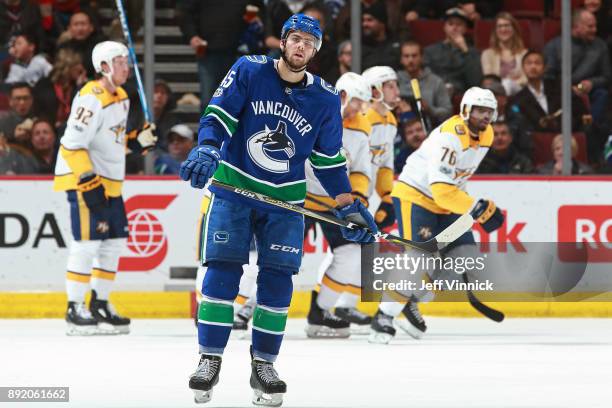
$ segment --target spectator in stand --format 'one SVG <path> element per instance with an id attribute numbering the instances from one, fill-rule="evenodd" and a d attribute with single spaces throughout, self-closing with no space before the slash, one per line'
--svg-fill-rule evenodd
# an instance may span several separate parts
<path id="1" fill-rule="evenodd" d="M 95 72 L 91 57 L 93 48 L 100 42 L 106 40 L 105 36 L 97 32 L 93 17 L 89 11 L 82 10 L 75 13 L 70 17 L 70 21 L 67 30 L 61 34 L 58 43 L 59 50 L 68 49 L 73 51 L 79 54 L 86 69 L 88 78 L 95 78 Z"/>
<path id="2" fill-rule="evenodd" d="M 508 104 L 508 98 L 504 88 L 500 82 L 493 82 L 484 88 L 492 91 L 496 98 L 498 104 L 497 111 L 498 112 L 497 121 L 504 122 L 507 124 L 510 132 L 513 136 L 513 141 L 516 148 L 521 152 L 530 155 L 533 148 L 533 144 L 530 135 L 525 128 L 524 120 L 516 108 Z"/>
<path id="3" fill-rule="evenodd" d="M 545 66 L 543 54 L 538 51 L 529 51 L 523 58 L 521 63 L 528 82 L 510 101 L 512 108 L 520 113 L 528 130 L 540 132 L 561 132 L 561 89 L 558 81 L 544 79 Z M 572 99 L 572 127 L 574 131 L 582 130 L 584 125 L 590 124 L 592 118 L 581 98 L 574 95 Z"/>
<path id="4" fill-rule="evenodd" d="M 415 151 L 418 149 L 427 136 L 425 131 L 422 126 L 420 119 L 415 114 L 411 114 L 409 119 L 400 122 L 400 131 L 401 139 L 399 145 L 395 148 L 394 168 L 395 174 L 400 174 L 408 157 Z"/>
<path id="5" fill-rule="evenodd" d="M 376 1 L 370 6 L 362 9 L 362 70 L 375 66 L 389 66 L 395 69 L 399 68 L 399 43 L 396 39 L 391 37 L 387 27 L 387 10 L 384 1 Z"/>
<path id="6" fill-rule="evenodd" d="M 556 175 L 562 175 L 563 151 L 563 135 L 558 133 L 554 138 L 551 144 L 551 148 L 553 155 L 553 160 L 541 166 L 537 169 L 539 174 Z M 571 154 L 572 158 L 571 162 L 571 175 L 581 175 L 594 173 L 593 169 L 590 166 L 575 159 L 578 152 L 578 145 L 576 140 L 572 135 L 571 144 Z"/>
<path id="7" fill-rule="evenodd" d="M 422 61 L 422 50 L 420 45 L 414 41 L 405 41 L 401 47 L 401 55 L 400 62 L 403 68 L 397 72 L 400 90 L 400 94 L 413 97 L 412 87 L 410 81 L 414 78 L 418 79 L 422 97 L 422 113 L 426 121 L 430 123 L 429 128 L 432 129 L 451 116 L 452 110 L 452 104 L 447 91 L 444 81 L 427 67 L 423 68 Z"/>
<path id="8" fill-rule="evenodd" d="M 583 8 L 590 12 L 595 16 L 597 23 L 597 36 L 604 40 L 609 44 L 610 42 L 610 30 L 612 22 L 612 11 L 610 7 L 609 1 L 604 2 L 607 4 L 603 4 L 602 0 L 584 0 Z"/>
<path id="9" fill-rule="evenodd" d="M 0 62 L 8 57 L 8 49 L 11 38 L 20 32 L 27 32 L 32 34 L 39 45 L 44 38 L 41 22 L 41 16 L 38 4 L 32 0 L 2 0 L 0 3 Z"/>
<path id="10" fill-rule="evenodd" d="M 497 1 L 483 0 L 479 1 L 461 0 L 413 0 L 404 2 L 402 10 L 405 20 L 409 22 L 420 18 L 427 19 L 440 19 L 444 17 L 445 11 L 452 7 L 457 7 L 463 10 L 469 19 L 474 22 L 482 18 L 489 19 L 496 15 L 500 10 L 503 5 L 501 1 Z"/>
<path id="11" fill-rule="evenodd" d="M 190 151 L 194 145 L 194 133 L 187 125 L 181 124 L 177 124 L 170 129 L 168 136 L 168 151 L 161 154 L 155 161 L 155 173 L 165 175 L 178 174 L 182 162 L 186 160 Z"/>
<path id="12" fill-rule="evenodd" d="M 200 86 L 200 96 L 202 112 L 207 105 L 213 93 L 229 69 L 235 61 L 240 38 L 246 26 L 244 15 L 248 4 L 253 3 L 246 0 L 227 1 L 217 0 L 204 2 L 193 0 L 179 0 L 177 4 L 177 19 L 183 35 L 195 52 L 197 60 Z"/>
<path id="13" fill-rule="evenodd" d="M 168 133 L 173 126 L 177 124 L 179 120 L 177 116 L 173 111 L 176 106 L 172 92 L 169 86 L 164 80 L 159 79 L 155 82 L 153 100 L 153 111 L 156 127 L 156 133 L 158 137 L 157 147 L 165 151 L 168 151 Z"/>
<path id="14" fill-rule="evenodd" d="M 335 84 L 341 75 L 347 72 L 351 72 L 352 58 L 352 45 L 349 40 L 345 40 L 338 46 L 337 51 L 337 62 L 332 66 L 331 70 L 323 75 L 323 79 L 331 84 Z"/>
<path id="15" fill-rule="evenodd" d="M 527 51 L 522 40 L 520 32 L 520 27 L 516 19 L 509 12 L 501 12 L 496 17 L 490 39 L 490 48 L 485 49 L 481 56 L 482 71 L 484 75 L 493 74 L 500 76 L 502 83 L 508 95 L 511 96 L 518 92 L 527 81 L 522 69 L 521 61 Z"/>
<path id="16" fill-rule="evenodd" d="M 0 175 L 31 174 L 37 172 L 37 164 L 31 155 L 23 154 L 20 149 L 13 146 L 8 143 L 4 134 L 0 131 Z"/>
<path id="17" fill-rule="evenodd" d="M 31 135 L 32 152 L 34 157 L 38 163 L 37 173 L 42 174 L 54 174 L 55 162 L 57 155 L 57 151 L 59 147 L 54 127 L 50 122 L 44 119 L 38 119 L 34 121 L 32 128 Z"/>
<path id="18" fill-rule="evenodd" d="M 606 112 L 608 101 L 608 87 L 612 78 L 612 71 L 608 49 L 606 43 L 601 39 L 596 37 L 597 25 L 594 14 L 584 9 L 576 9 L 572 15 L 572 80 L 574 92 L 580 95 L 588 95 L 590 101 L 593 120 L 597 123 L 606 123 Z M 544 49 L 547 70 L 545 75 L 549 79 L 559 79 L 561 75 L 561 57 L 562 49 L 560 37 L 556 37 L 547 44 Z"/>
<path id="19" fill-rule="evenodd" d="M 513 144 L 513 136 L 507 123 L 502 121 L 493 122 L 494 139 L 490 150 L 481 163 L 478 169 L 478 173 L 493 174 L 527 174 L 533 172 L 533 166 L 530 159 L 525 155 L 518 151 Z"/>
<path id="20" fill-rule="evenodd" d="M 62 49 L 57 54 L 54 66 L 49 76 L 42 79 L 37 83 L 33 90 L 34 96 L 34 113 L 36 117 L 45 118 L 53 124 L 56 130 L 61 130 L 68 118 L 70 112 L 72 100 L 77 91 L 87 80 L 87 73 L 81 59 L 81 55 L 69 49 Z"/>
<path id="21" fill-rule="evenodd" d="M 12 48 L 11 46 L 12 55 L 15 60 L 10 66 L 8 75 L 6 79 L 6 83 L 26 82 L 32 87 L 42 78 L 48 76 L 52 68 L 52 66 L 42 54 L 36 54 L 37 46 L 35 38 L 31 35 L 27 33 L 20 33 L 16 35 Z"/>
<path id="22" fill-rule="evenodd" d="M 424 48 L 424 65 L 428 67 L 445 81 L 449 94 L 454 95 L 458 93 L 462 93 L 467 89 L 480 83 L 482 75 L 479 52 L 472 46 L 467 43 L 465 36 L 468 26 L 473 25 L 463 11 L 457 8 L 452 8 L 446 11 L 444 30 L 447 39 Z"/>
<path id="23" fill-rule="evenodd" d="M 28 119 L 32 117 L 33 96 L 31 87 L 26 83 L 13 83 L 10 88 L 9 95 L 9 104 L 10 110 L 6 112 L 0 112 L 0 132 L 5 135 L 7 143 L 11 144 L 16 143 L 23 144 L 25 147 L 29 145 L 28 135 L 25 131 L 26 126 L 22 126 L 18 128 L 18 126 Z"/>

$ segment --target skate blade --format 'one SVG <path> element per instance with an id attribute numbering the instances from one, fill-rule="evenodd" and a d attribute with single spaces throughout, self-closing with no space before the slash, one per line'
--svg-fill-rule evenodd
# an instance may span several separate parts
<path id="1" fill-rule="evenodd" d="M 368 339 L 368 342 L 374 344 L 388 344 L 391 340 L 394 337 L 390 334 L 371 331 L 370 335 Z"/>
<path id="2" fill-rule="evenodd" d="M 312 325 L 308 324 L 305 330 L 308 338 L 347 338 L 350 336 L 351 332 L 350 328 L 333 329 L 326 326 L 316 325 Z"/>
<path id="3" fill-rule="evenodd" d="M 69 323 L 66 330 L 66 336 L 91 336 L 97 334 L 98 330 L 97 325 L 80 326 Z"/>
<path id="4" fill-rule="evenodd" d="M 197 390 L 192 390 L 194 393 L 194 402 L 199 404 L 204 403 L 206 403 L 210 401 L 212 397 L 212 393 L 213 391 L 212 389 L 207 391 Z"/>
<path id="5" fill-rule="evenodd" d="M 398 327 L 403 331 L 415 339 L 421 339 L 425 333 L 420 330 L 412 325 L 408 320 L 404 319 L 396 319 L 394 323 Z"/>
<path id="6" fill-rule="evenodd" d="M 275 407 L 281 407 L 283 400 L 283 393 L 267 394 L 259 390 L 254 390 L 254 395 L 252 401 L 254 405 L 262 406 Z"/>
<path id="7" fill-rule="evenodd" d="M 129 334 L 130 330 L 129 325 L 118 326 L 112 325 L 108 323 L 98 323 L 98 331 L 94 334 L 101 335 L 116 335 Z"/>

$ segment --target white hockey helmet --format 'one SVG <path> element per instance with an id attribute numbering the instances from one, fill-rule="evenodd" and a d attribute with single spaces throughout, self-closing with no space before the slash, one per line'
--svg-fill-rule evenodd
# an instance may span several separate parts
<path id="1" fill-rule="evenodd" d="M 497 117 L 497 101 L 492 91 L 478 87 L 471 87 L 463 95 L 460 105 L 460 115 L 463 120 L 468 121 L 472 107 L 477 106 L 489 108 L 493 109 L 493 115 L 491 121 L 492 122 L 496 121 Z"/>
<path id="2" fill-rule="evenodd" d="M 352 98 L 356 98 L 367 103 L 371 100 L 371 88 L 364 78 L 360 75 L 352 72 L 347 72 L 340 77 L 336 83 L 335 87 L 339 92 L 343 91 L 346 93 L 347 97 L 341 107 L 342 113 Z"/>
<path id="3" fill-rule="evenodd" d="M 393 80 L 397 81 L 398 79 L 396 72 L 392 68 L 388 66 L 374 66 L 363 71 L 362 75 L 367 82 L 372 87 L 376 88 L 380 93 L 380 97 L 373 100 L 380 103 L 383 99 L 382 91 L 382 87 L 385 82 Z"/>
<path id="4" fill-rule="evenodd" d="M 123 43 L 112 41 L 105 41 L 97 44 L 92 51 L 92 61 L 95 71 L 110 78 L 113 73 L 112 62 L 115 57 L 121 56 L 128 57 L 129 53 L 127 48 Z M 102 67 L 103 62 L 107 63 L 110 69 L 109 73 L 103 72 Z"/>

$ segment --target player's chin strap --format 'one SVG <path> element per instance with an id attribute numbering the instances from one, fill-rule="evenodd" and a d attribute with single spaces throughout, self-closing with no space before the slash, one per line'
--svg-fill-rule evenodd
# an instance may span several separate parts
<path id="1" fill-rule="evenodd" d="M 389 111 L 393 111 L 394 108 L 386 103 L 385 101 L 384 103 L 384 95 L 382 89 L 382 85 L 380 88 L 376 87 L 375 88 L 379 91 L 380 95 L 380 97 L 376 98 L 372 97 L 372 100 L 375 102 L 379 102 Z"/>

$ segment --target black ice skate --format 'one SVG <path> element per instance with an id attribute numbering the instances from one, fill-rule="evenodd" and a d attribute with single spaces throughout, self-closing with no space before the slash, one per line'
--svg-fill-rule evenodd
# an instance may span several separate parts
<path id="1" fill-rule="evenodd" d="M 369 334 L 369 326 L 372 320 L 372 317 L 360 311 L 354 307 L 346 308 L 340 307 L 336 307 L 334 313 L 338 317 L 342 319 L 351 323 L 351 334 Z"/>
<path id="2" fill-rule="evenodd" d="M 371 325 L 371 329 L 370 336 L 368 340 L 370 343 L 387 344 L 394 336 L 396 332 L 395 328 L 393 326 L 393 317 L 384 313 L 378 308 L 377 312 L 373 318 Z"/>
<path id="3" fill-rule="evenodd" d="M 70 336 L 77 336 L 81 335 L 83 336 L 96 334 L 98 330 L 98 324 L 96 319 L 91 314 L 84 303 L 81 303 L 69 301 L 65 318 L 67 325 L 66 334 Z"/>
<path id="4" fill-rule="evenodd" d="M 254 392 L 254 395 L 252 400 L 253 404 L 263 406 L 278 407 L 282 405 L 283 394 L 286 393 L 286 383 L 279 378 L 278 374 L 274 368 L 272 363 L 264 360 L 254 359 L 251 347 L 251 364 L 252 368 L 250 380 L 250 385 Z"/>
<path id="5" fill-rule="evenodd" d="M 236 314 L 234 317 L 233 326 L 233 330 L 242 330 L 246 331 L 248 328 L 248 323 L 252 317 L 254 310 L 254 306 L 248 303 L 245 303 Z"/>
<path id="6" fill-rule="evenodd" d="M 316 291 L 312 291 L 311 304 L 307 319 L 306 335 L 310 338 L 346 338 L 350 336 L 350 323 L 336 316 L 329 311 L 321 309 L 316 302 L 318 294 Z"/>
<path id="7" fill-rule="evenodd" d="M 93 317 L 98 321 L 99 334 L 128 334 L 130 330 L 130 319 L 121 316 L 116 313 L 112 305 L 106 300 L 101 300 L 97 298 L 97 294 L 95 290 L 92 290 L 91 300 L 89 308 Z"/>
<path id="8" fill-rule="evenodd" d="M 405 332 L 414 338 L 419 340 L 423 336 L 427 329 L 427 327 L 418 307 L 418 302 L 414 301 L 409 301 L 405 306 L 401 313 L 406 317 L 406 320 L 398 319 L 394 322 Z"/>
<path id="9" fill-rule="evenodd" d="M 209 402 L 212 397 L 213 388 L 218 382 L 222 359 L 220 356 L 202 354 L 200 358 L 198 366 L 195 372 L 189 377 L 189 387 L 194 393 L 194 401 L 197 403 L 204 403 Z"/>

